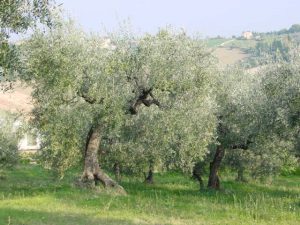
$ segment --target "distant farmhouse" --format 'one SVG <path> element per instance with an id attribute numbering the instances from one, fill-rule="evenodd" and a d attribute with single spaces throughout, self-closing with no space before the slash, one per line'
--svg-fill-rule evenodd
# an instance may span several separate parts
<path id="1" fill-rule="evenodd" d="M 253 39 L 253 33 L 250 31 L 246 31 L 242 33 L 242 37 L 247 40 Z"/>

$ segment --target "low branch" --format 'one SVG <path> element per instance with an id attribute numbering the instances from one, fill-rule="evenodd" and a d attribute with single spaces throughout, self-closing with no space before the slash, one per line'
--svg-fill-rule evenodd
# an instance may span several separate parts
<path id="1" fill-rule="evenodd" d="M 102 98 L 99 100 L 98 101 L 94 98 L 92 98 L 86 94 L 81 92 L 78 92 L 78 96 L 84 99 L 85 101 L 86 102 L 90 104 L 101 104 L 104 100 L 104 98 Z"/>

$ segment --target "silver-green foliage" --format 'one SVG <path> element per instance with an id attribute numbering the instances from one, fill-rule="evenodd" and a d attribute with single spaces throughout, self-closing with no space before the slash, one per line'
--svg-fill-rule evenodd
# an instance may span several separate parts
<path id="1" fill-rule="evenodd" d="M 12 117 L 7 115 L 2 115 L 0 119 L 0 167 L 11 166 L 15 165 L 18 160 L 18 138 L 16 130 L 17 129 L 14 125 L 14 121 Z"/>
<path id="2" fill-rule="evenodd" d="M 225 122 L 229 135 L 225 135 L 225 141 L 229 143 L 228 147 L 230 151 L 226 158 L 227 163 L 237 169 L 248 170 L 253 177 L 261 177 L 279 174 L 278 173 L 283 170 L 288 171 L 295 169 L 297 162 L 296 158 L 295 145 L 297 141 L 297 136 L 299 128 L 298 122 L 299 98 L 299 64 L 295 60 L 293 64 L 281 63 L 275 63 L 263 69 L 257 74 L 252 74 L 242 73 L 241 80 L 244 80 L 244 87 L 242 92 L 238 92 L 235 99 L 239 99 L 237 108 L 231 102 L 230 107 L 230 114 L 226 117 Z M 231 149 L 232 145 L 248 142 L 247 149 Z M 243 83 L 234 81 L 236 87 Z"/>
<path id="3" fill-rule="evenodd" d="M 262 80 L 264 93 L 267 97 L 267 102 L 264 102 L 268 112 L 265 122 L 266 126 L 264 132 L 267 141 L 261 141 L 258 143 L 265 143 L 263 147 L 272 150 L 273 148 L 273 152 L 270 152 L 270 158 L 277 160 L 276 168 L 282 168 L 288 170 L 294 169 L 297 164 L 296 155 L 297 157 L 297 145 L 299 138 L 299 129 L 300 85 L 300 70 L 299 57 L 295 57 L 290 64 L 285 62 L 273 64 L 265 69 Z"/>
<path id="4" fill-rule="evenodd" d="M 0 3 L 0 83 L 3 87 L 4 90 L 10 88 L 10 84 L 7 88 L 7 83 L 3 82 L 11 82 L 15 80 L 17 75 L 17 72 L 20 66 L 19 55 L 18 49 L 16 44 L 10 42 L 10 37 L 17 34 L 22 33 L 26 33 L 26 31 L 38 25 L 45 24 L 48 26 L 53 26 L 54 24 L 52 19 L 55 5 L 53 0 L 1 0 Z"/>
<path id="5" fill-rule="evenodd" d="M 88 35 L 75 27 L 71 22 L 46 33 L 36 32 L 24 47 L 23 62 L 26 66 L 22 78 L 31 84 L 34 90 L 33 96 L 34 100 L 36 124 L 42 134 L 44 147 L 42 151 L 43 160 L 47 165 L 62 171 L 80 162 L 83 157 L 82 151 L 85 145 L 87 132 L 90 126 L 94 124 L 101 124 L 102 130 L 102 152 L 109 156 L 111 160 L 120 160 L 125 164 L 132 167 L 153 157 L 156 161 L 171 158 L 177 166 L 185 170 L 190 170 L 196 159 L 200 159 L 206 154 L 208 145 L 213 137 L 215 126 L 215 114 L 216 106 L 211 88 L 214 78 L 210 54 L 205 50 L 199 39 L 188 37 L 185 33 L 168 30 L 161 30 L 155 35 L 148 34 L 141 37 L 136 36 L 127 31 L 121 30 L 116 33 L 108 34 L 105 39 L 96 35 Z M 131 115 L 130 108 L 143 92 L 151 89 L 151 96 L 159 102 L 159 106 L 153 104 L 149 107 L 139 105 L 137 115 Z"/>

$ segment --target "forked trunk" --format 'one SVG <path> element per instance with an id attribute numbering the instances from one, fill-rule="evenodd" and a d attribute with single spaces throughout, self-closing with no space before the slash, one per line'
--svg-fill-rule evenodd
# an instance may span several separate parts
<path id="1" fill-rule="evenodd" d="M 208 188 L 213 189 L 219 190 L 220 188 L 220 180 L 218 174 L 219 169 L 223 158 L 224 158 L 225 153 L 225 149 L 222 146 L 218 145 L 215 154 L 213 161 L 210 164 L 210 171 L 208 183 Z"/>
<path id="2" fill-rule="evenodd" d="M 118 183 L 113 180 L 100 168 L 98 159 L 99 149 L 101 137 L 100 126 L 98 125 L 99 126 L 94 126 L 91 128 L 87 137 L 85 152 L 84 171 L 81 180 L 84 185 L 88 187 L 96 187 L 94 186 L 98 184 L 98 182 L 102 183 L 105 188 L 114 188 L 118 191 L 122 193 L 125 193 L 125 191 Z"/>
<path id="3" fill-rule="evenodd" d="M 152 162 L 151 161 L 149 168 L 148 175 L 146 177 L 144 182 L 148 184 L 153 184 L 154 182 L 153 178 L 153 174 L 154 166 Z"/>

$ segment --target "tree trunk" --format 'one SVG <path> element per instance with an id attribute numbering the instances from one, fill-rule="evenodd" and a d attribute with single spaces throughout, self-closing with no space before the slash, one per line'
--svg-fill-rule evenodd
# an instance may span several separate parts
<path id="1" fill-rule="evenodd" d="M 81 178 L 82 183 L 87 187 L 96 187 L 94 186 L 98 184 L 98 182 L 102 183 L 105 188 L 114 188 L 121 193 L 125 193 L 125 190 L 113 180 L 100 168 L 98 160 L 99 148 L 101 136 L 100 130 L 100 126 L 99 125 L 97 126 L 93 126 L 90 130 L 88 134 L 86 143 L 85 152 L 84 170 L 83 174 Z"/>
<path id="2" fill-rule="evenodd" d="M 121 180 L 121 171 L 119 162 L 116 162 L 114 165 L 113 169 L 115 174 L 115 178 L 117 182 L 120 182 Z"/>
<path id="3" fill-rule="evenodd" d="M 218 145 L 215 154 L 213 161 L 210 164 L 210 171 L 208 183 L 208 188 L 218 190 L 220 189 L 220 180 L 218 174 L 219 169 L 223 158 L 225 154 L 225 150 L 222 146 Z"/>
<path id="4" fill-rule="evenodd" d="M 147 184 L 153 184 L 154 182 L 153 178 L 153 174 L 154 166 L 152 162 L 150 162 L 150 164 L 148 174 L 146 177 L 144 182 Z"/>
<path id="5" fill-rule="evenodd" d="M 193 178 L 197 180 L 199 183 L 200 187 L 200 191 L 204 190 L 205 189 L 204 184 L 202 177 L 203 169 L 201 163 L 196 163 L 196 164 L 193 169 Z"/>
<path id="6" fill-rule="evenodd" d="M 236 181 L 241 182 L 246 182 L 246 180 L 244 176 L 244 169 L 243 168 L 239 168 L 238 171 Z"/>

